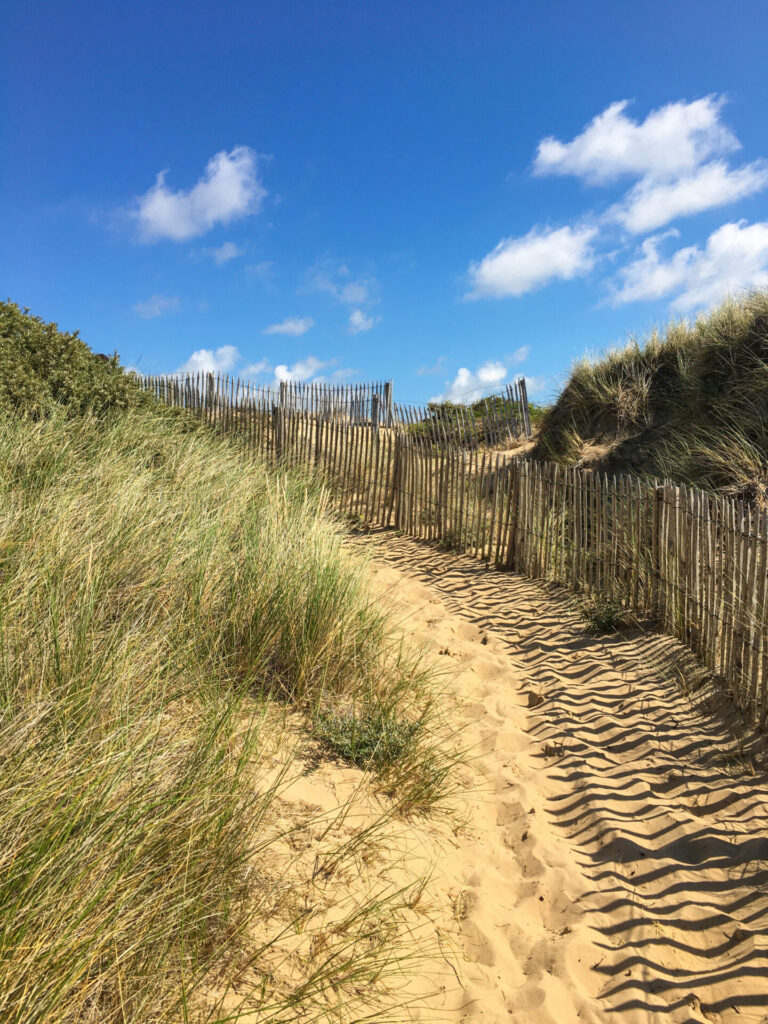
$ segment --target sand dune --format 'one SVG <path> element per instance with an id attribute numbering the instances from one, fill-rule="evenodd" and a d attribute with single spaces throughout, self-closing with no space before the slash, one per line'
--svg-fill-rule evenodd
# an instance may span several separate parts
<path id="1" fill-rule="evenodd" d="M 681 1022 L 760 1022 L 768 1020 L 768 773 L 759 767 L 764 751 L 760 739 L 733 740 L 734 713 L 702 677 L 690 656 L 673 640 L 643 633 L 587 638 L 567 596 L 510 574 L 496 573 L 469 559 L 445 555 L 422 543 L 389 535 L 363 541 L 374 548 L 376 584 L 416 640 L 425 643 L 448 672 L 458 735 L 474 755 L 464 774 L 466 827 L 459 835 L 436 838 L 437 866 L 431 881 L 429 921 L 454 954 L 424 967 L 422 1006 L 405 1012 L 402 1019 L 565 1024 L 572 1021 Z"/>

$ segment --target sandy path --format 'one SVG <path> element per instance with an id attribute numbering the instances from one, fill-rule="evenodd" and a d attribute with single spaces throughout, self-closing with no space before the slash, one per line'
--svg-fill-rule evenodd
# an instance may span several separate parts
<path id="1" fill-rule="evenodd" d="M 374 547 L 375 582 L 417 641 L 425 642 L 448 668 L 461 742 L 476 755 L 468 768 L 467 831 L 443 849 L 432 885 L 435 911 L 457 935 L 457 975 L 436 979 L 442 994 L 408 1019 L 563 1024 L 573 1021 L 680 1022 L 768 1022 L 768 774 L 749 768 L 729 737 L 723 714 L 702 690 L 694 703 L 680 688 L 691 675 L 691 660 L 676 642 L 648 634 L 589 639 L 566 597 L 513 575 L 487 571 L 483 565 L 389 533 L 363 542 Z"/>

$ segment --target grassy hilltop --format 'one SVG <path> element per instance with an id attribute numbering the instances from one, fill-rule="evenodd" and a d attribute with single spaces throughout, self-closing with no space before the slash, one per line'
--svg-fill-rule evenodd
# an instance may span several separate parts
<path id="1" fill-rule="evenodd" d="M 9 1024 L 92 1024 L 224 1019 L 195 1009 L 199 988 L 244 956 L 258 983 L 249 1005 L 271 1021 L 310 1020 L 315 1005 L 343 1007 L 393 953 L 371 935 L 370 914 L 386 915 L 386 902 L 360 906 L 288 980 L 277 981 L 270 955 L 277 936 L 305 928 L 307 892 L 285 877 L 279 886 L 264 873 L 276 834 L 271 811 L 279 786 L 266 762 L 280 731 L 273 723 L 286 711 L 300 718 L 305 733 L 350 762 L 368 766 L 381 792 L 398 793 L 387 814 L 428 807 L 439 793 L 446 766 L 429 735 L 430 698 L 425 678 L 367 594 L 365 564 L 349 555 L 321 488 L 297 473 L 272 475 L 243 457 L 235 444 L 150 401 L 116 360 L 95 356 L 82 342 L 7 302 L 0 308 L 0 825 L 0 1018 Z M 257 920 L 261 944 L 243 947 Z M 282 910 L 271 933 L 277 889 Z"/>
<path id="2" fill-rule="evenodd" d="M 768 292 L 756 292 L 739 299 L 731 299 L 696 320 L 673 322 L 644 339 L 631 339 L 625 347 L 593 359 L 584 359 L 575 365 L 561 394 L 543 419 L 536 456 L 573 464 L 577 462 L 612 472 L 623 471 L 669 477 L 723 492 L 764 500 L 768 457 Z"/>

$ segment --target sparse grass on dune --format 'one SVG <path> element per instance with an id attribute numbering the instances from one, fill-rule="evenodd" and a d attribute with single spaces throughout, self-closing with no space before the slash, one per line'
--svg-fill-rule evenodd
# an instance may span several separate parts
<path id="1" fill-rule="evenodd" d="M 607 443 L 611 449 L 599 468 L 624 469 L 679 479 L 711 489 L 753 497 L 763 493 L 768 452 L 768 292 L 758 291 L 725 302 L 694 321 L 676 321 L 640 340 L 632 339 L 625 347 L 576 364 L 559 398 L 543 419 L 537 455 L 573 463 L 582 457 L 585 442 Z"/>
<path id="2" fill-rule="evenodd" d="M 242 458 L 235 445 L 178 416 L 141 409 L 68 419 L 56 412 L 41 420 L 0 415 L 0 833 L 0 1018 L 10 1024 L 136 1023 L 195 1020 L 195 993 L 221 959 L 237 951 L 246 916 L 266 912 L 258 866 L 270 834 L 265 825 L 275 792 L 258 759 L 272 741 L 262 713 L 267 701 L 300 710 L 321 734 L 334 715 L 369 722 L 362 757 L 404 812 L 427 807 L 441 795 L 448 764 L 431 735 L 429 681 L 367 596 L 365 564 L 350 555 L 327 510 L 324 490 L 299 474 L 270 475 Z M 265 1020 L 300 1019 L 293 1006 L 332 996 L 335 1019 L 344 1020 L 345 982 L 358 989 L 394 955 L 371 942 L 365 914 L 382 916 L 388 901 L 380 895 L 350 913 L 350 924 L 318 968 L 275 1002 L 264 979 Z M 260 950 L 249 950 L 250 963 L 257 976 Z"/>

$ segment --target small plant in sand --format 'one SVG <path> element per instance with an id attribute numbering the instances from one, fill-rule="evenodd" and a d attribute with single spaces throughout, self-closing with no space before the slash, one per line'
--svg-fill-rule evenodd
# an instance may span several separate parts
<path id="1" fill-rule="evenodd" d="M 461 530 L 451 529 L 445 533 L 438 543 L 438 547 L 442 550 L 448 552 L 461 551 L 463 547 Z"/>
<path id="2" fill-rule="evenodd" d="M 590 635 L 604 635 L 631 624 L 631 620 L 628 611 L 617 602 L 601 596 L 597 595 L 578 602 L 578 609 L 586 624 L 586 632 Z"/>
<path id="3" fill-rule="evenodd" d="M 421 727 L 421 722 L 405 722 L 397 718 L 388 710 L 380 709 L 358 713 L 354 709 L 346 712 L 321 712 L 315 719 L 315 733 L 334 753 L 347 762 L 366 769 L 386 769 L 397 763 L 408 750 L 413 747 Z"/>

